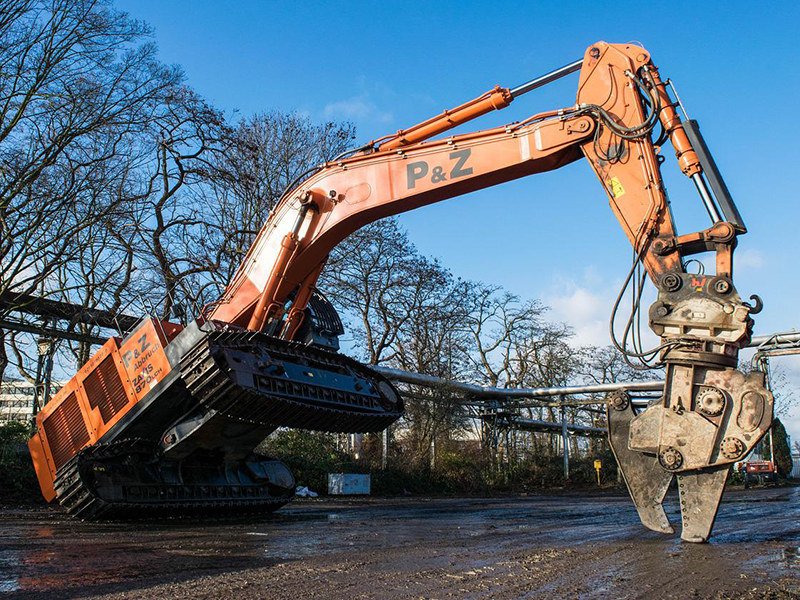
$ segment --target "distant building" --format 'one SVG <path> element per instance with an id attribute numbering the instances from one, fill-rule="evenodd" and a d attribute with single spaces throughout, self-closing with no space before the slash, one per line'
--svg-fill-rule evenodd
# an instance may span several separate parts
<path id="1" fill-rule="evenodd" d="M 0 424 L 12 421 L 26 422 L 31 420 L 33 413 L 33 403 L 35 392 L 34 385 L 26 381 L 5 381 L 0 386 Z M 51 390 L 51 398 L 61 386 L 64 382 L 53 382 Z"/>

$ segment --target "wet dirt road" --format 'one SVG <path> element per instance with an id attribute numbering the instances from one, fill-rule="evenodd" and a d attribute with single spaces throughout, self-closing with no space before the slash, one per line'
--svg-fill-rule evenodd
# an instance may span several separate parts
<path id="1" fill-rule="evenodd" d="M 177 521 L 99 525 L 74 522 L 46 508 L 0 510 L 0 596 L 15 598 L 153 598 L 157 599 L 250 598 L 416 598 L 800 598 L 800 488 L 730 490 L 720 511 L 711 544 L 682 544 L 676 536 L 665 536 L 643 530 L 628 498 L 621 496 L 547 496 L 483 499 L 398 499 L 297 501 L 269 518 Z M 668 514 L 673 524 L 679 522 L 674 496 L 669 498 Z"/>

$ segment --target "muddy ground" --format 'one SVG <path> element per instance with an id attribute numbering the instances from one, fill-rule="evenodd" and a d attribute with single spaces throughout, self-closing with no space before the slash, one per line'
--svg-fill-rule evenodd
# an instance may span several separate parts
<path id="1" fill-rule="evenodd" d="M 620 494 L 570 495 L 480 499 L 428 499 L 300 500 L 269 517 L 217 520 L 201 519 L 99 525 L 74 522 L 47 507 L 0 509 L 0 593 L 10 598 L 60 599 L 107 598 L 201 599 L 206 598 L 348 598 L 621 598 L 800 598 L 800 487 L 728 491 L 710 544 L 693 545 L 642 529 L 629 500 Z M 679 523 L 674 497 L 668 499 L 670 521 Z"/>

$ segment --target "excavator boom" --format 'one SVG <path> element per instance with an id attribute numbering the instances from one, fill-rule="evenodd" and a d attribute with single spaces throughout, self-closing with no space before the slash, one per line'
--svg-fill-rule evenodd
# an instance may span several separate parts
<path id="1" fill-rule="evenodd" d="M 674 475 L 679 478 L 684 540 L 703 541 L 709 537 L 730 465 L 751 450 L 772 423 L 772 398 L 760 374 L 745 375 L 736 370 L 738 350 L 749 342 L 756 307 L 742 301 L 732 283 L 733 250 L 745 227 L 695 122 L 683 122 L 648 52 L 639 46 L 597 43 L 587 49 L 582 59 L 515 88 L 496 87 L 470 102 L 325 163 L 286 192 L 270 215 L 221 299 L 204 310 L 200 321 L 165 343 L 173 372 L 179 373 L 184 392 L 183 411 L 160 428 L 160 452 L 174 461 L 187 461 L 201 448 L 207 465 L 211 450 L 241 461 L 260 437 L 279 425 L 347 431 L 377 431 L 400 415 L 403 405 L 391 384 L 334 354 L 314 355 L 315 371 L 306 367 L 313 352 L 298 345 L 325 321 L 327 334 L 335 336 L 338 320 L 316 291 L 316 282 L 332 249 L 354 231 L 378 219 L 585 159 L 599 180 L 636 257 L 627 279 L 629 283 L 640 263 L 659 293 L 649 312 L 649 324 L 662 341 L 653 351 L 633 351 L 611 339 L 628 358 L 659 361 L 667 368 L 664 398 L 637 414 L 624 393 L 608 397 L 609 440 L 644 526 L 659 531 L 673 531 L 660 504 Z M 576 104 L 493 129 L 435 138 L 490 111 L 502 109 L 522 95 L 579 69 L 580 75 Z M 681 171 L 692 180 L 712 222 L 707 230 L 677 236 L 660 168 L 662 146 L 669 140 Z M 686 256 L 715 251 L 717 272 L 707 276 L 686 273 Z M 230 433 L 236 419 L 254 424 L 238 437 Z M 310 377 L 330 391 L 304 391 Z M 102 436 L 74 450 L 78 455 L 103 442 Z M 45 435 L 37 442 L 47 455 Z M 239 443 L 220 445 L 221 436 Z M 51 479 L 63 477 L 50 468 Z"/>
<path id="2" fill-rule="evenodd" d="M 331 249 L 351 233 L 369 222 L 522 177 L 555 169 L 587 156 L 608 193 L 613 209 L 632 244 L 640 251 L 655 237 L 672 239 L 674 231 L 652 141 L 634 128 L 644 125 L 650 131 L 658 120 L 653 110 L 648 124 L 639 89 L 632 86 L 629 73 L 649 64 L 649 55 L 639 47 L 623 51 L 609 44 L 598 44 L 586 51 L 576 106 L 535 115 L 517 124 L 431 141 L 427 139 L 485 113 L 508 105 L 515 97 L 554 77 L 546 76 L 512 90 L 498 87 L 470 102 L 404 131 L 370 149 L 325 165 L 284 196 L 255 241 L 229 288 L 207 316 L 260 330 L 266 323 L 261 316 L 249 323 L 268 283 L 277 287 L 265 302 L 277 308 L 326 258 Z M 661 273 L 680 268 L 679 253 L 645 253 L 642 259 L 653 280 Z M 601 149 L 617 144 L 632 155 L 615 160 L 604 160 Z M 634 130 L 630 140 L 620 140 L 611 127 L 617 118 Z M 284 251 L 286 235 L 298 227 L 290 256 Z M 575 71 L 575 63 L 553 72 L 561 76 Z M 677 138 L 681 133 L 679 120 L 671 135 Z M 277 263 L 284 267 L 272 275 Z"/>

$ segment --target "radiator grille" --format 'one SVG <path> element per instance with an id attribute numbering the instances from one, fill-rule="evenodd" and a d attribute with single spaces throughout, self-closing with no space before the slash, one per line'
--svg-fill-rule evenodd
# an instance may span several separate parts
<path id="1" fill-rule="evenodd" d="M 99 408 L 103 420 L 106 424 L 129 402 L 114 362 L 113 355 L 109 355 L 100 364 L 82 383 L 91 408 Z"/>
<path id="2" fill-rule="evenodd" d="M 83 419 L 76 395 L 74 391 L 44 422 L 43 426 L 47 440 L 57 470 L 89 442 L 89 434 Z"/>

